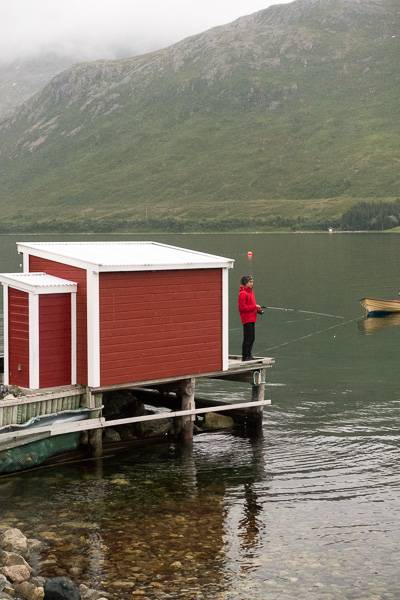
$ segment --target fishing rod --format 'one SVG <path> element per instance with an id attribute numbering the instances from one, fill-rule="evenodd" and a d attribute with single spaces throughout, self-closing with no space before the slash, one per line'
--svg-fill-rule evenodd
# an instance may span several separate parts
<path id="1" fill-rule="evenodd" d="M 258 314 L 264 314 L 264 309 L 284 311 L 285 312 L 290 312 L 307 314 L 320 316 L 323 317 L 327 317 L 339 319 L 343 320 L 345 318 L 344 316 L 334 315 L 326 313 L 323 313 L 305 310 L 293 308 L 280 307 L 268 306 L 261 305 L 262 312 Z M 230 331 L 237 331 L 241 329 L 240 327 L 230 329 Z"/>
<path id="2" fill-rule="evenodd" d="M 343 319 L 346 317 L 325 313 L 323 313 L 306 310 L 299 309 L 293 308 L 280 307 L 268 306 L 262 306 L 261 308 L 265 309 L 274 310 L 278 310 L 286 312 L 292 312 L 308 314 L 321 316 L 326 317 L 341 319 Z"/>

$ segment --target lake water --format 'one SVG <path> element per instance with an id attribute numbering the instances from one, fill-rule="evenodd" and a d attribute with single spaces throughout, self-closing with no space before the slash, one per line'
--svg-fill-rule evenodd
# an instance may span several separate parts
<path id="1" fill-rule="evenodd" d="M 113 598 L 181 599 L 240 600 L 398 599 L 400 595 L 399 555 L 400 547 L 400 384 L 399 355 L 400 328 L 397 320 L 363 321 L 359 299 L 365 295 L 395 297 L 399 290 L 399 236 L 376 234 L 251 234 L 222 235 L 124 236 L 124 239 L 152 239 L 235 258 L 236 265 L 230 276 L 230 351 L 240 352 L 241 328 L 236 312 L 237 283 L 242 273 L 253 272 L 257 301 L 270 307 L 299 309 L 293 311 L 268 309 L 257 325 L 255 352 L 276 357 L 276 364 L 269 372 L 268 395 L 274 404 L 265 410 L 263 438 L 251 440 L 233 432 L 196 435 L 192 451 L 184 452 L 167 445 L 139 450 L 115 458 L 35 471 L 0 480 L 0 524 L 17 525 L 30 535 L 47 541 L 38 565 L 43 575 L 70 573 L 76 580 L 110 591 Z M 0 236 L 0 272 L 19 270 L 15 244 L 17 240 L 82 239 L 121 239 L 117 236 L 17 236 Z M 244 386 L 210 383 L 201 385 L 201 393 L 249 399 L 249 390 Z M 248 249 L 255 253 L 252 262 L 247 259 Z"/>

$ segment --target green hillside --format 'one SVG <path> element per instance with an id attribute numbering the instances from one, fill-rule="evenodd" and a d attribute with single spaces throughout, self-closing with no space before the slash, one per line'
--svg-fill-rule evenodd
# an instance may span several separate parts
<path id="1" fill-rule="evenodd" d="M 179 229 L 260 227 L 323 226 L 360 200 L 394 199 L 399 195 L 400 131 L 400 13 L 397 0 L 298 0 L 291 4 L 276 6 L 183 41 L 165 50 L 126 60 L 81 64 L 57 76 L 46 88 L 0 128 L 0 205 L 3 227 L 95 229 L 150 227 Z"/>

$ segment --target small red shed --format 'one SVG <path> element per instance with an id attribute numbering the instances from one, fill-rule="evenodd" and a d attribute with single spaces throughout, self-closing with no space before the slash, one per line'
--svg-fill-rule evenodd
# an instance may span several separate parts
<path id="1" fill-rule="evenodd" d="M 76 297 L 77 287 L 76 283 L 43 273 L 29 273 L 0 274 L 0 281 L 3 285 L 4 343 L 4 383 L 32 389 L 76 384 Z"/>
<path id="2" fill-rule="evenodd" d="M 228 270 L 234 265 L 231 259 L 153 242 L 48 242 L 44 243 L 18 243 L 18 251 L 23 254 L 24 274 L 27 280 L 35 274 L 55 280 L 66 280 L 66 286 L 76 285 L 76 310 L 74 314 L 76 329 L 76 359 L 70 363 L 76 365 L 76 383 L 96 388 L 200 374 L 228 369 Z M 8 321 L 8 369 L 13 361 L 12 354 L 17 346 L 11 338 L 14 334 Z M 40 376 L 29 378 L 29 387 L 46 387 L 48 379 Z M 12 296 L 8 297 L 8 315 L 21 300 Z M 49 328 L 61 328 L 60 323 L 53 319 Z M 35 361 L 40 351 L 39 344 L 36 355 L 32 347 L 31 359 Z M 71 327 L 64 317 L 65 337 Z M 39 339 L 29 338 L 29 347 Z M 7 275 L 2 275 L 0 281 L 6 284 Z"/>

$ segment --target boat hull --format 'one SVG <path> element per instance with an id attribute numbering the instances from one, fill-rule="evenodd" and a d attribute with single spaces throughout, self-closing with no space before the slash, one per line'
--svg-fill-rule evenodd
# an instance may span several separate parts
<path id="1" fill-rule="evenodd" d="M 398 301 L 397 299 L 389 300 L 369 298 L 362 298 L 360 302 L 367 316 L 384 316 L 390 314 L 396 313 L 400 313 L 400 298 Z"/>
<path id="2" fill-rule="evenodd" d="M 78 448 L 80 444 L 80 434 L 75 432 L 26 443 L 20 446 L 0 451 L 0 475 L 13 473 L 19 471 L 39 466 L 49 458 Z"/>

